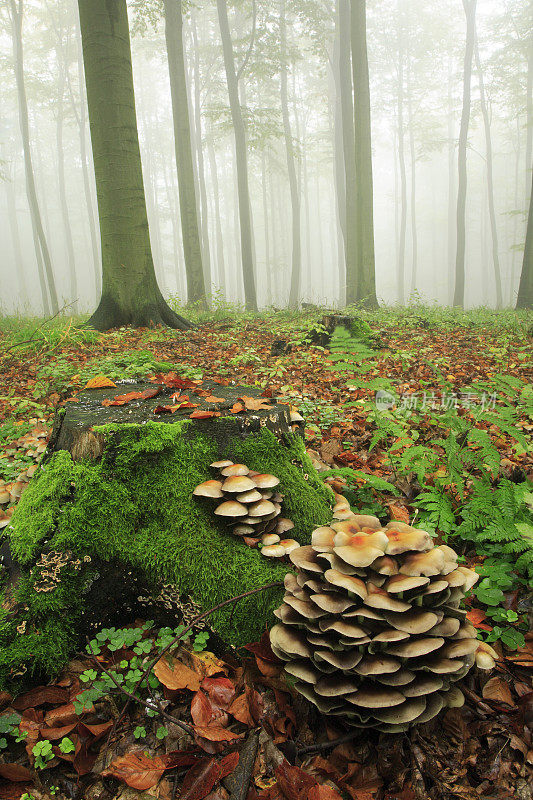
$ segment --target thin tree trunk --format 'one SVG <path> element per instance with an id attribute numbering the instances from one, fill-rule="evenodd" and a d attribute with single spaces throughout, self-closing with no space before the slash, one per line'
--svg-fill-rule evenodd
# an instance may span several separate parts
<path id="1" fill-rule="evenodd" d="M 279 229 L 276 223 L 276 206 L 275 185 L 274 176 L 271 169 L 269 184 L 269 192 L 271 216 L 272 246 L 271 281 L 273 278 L 273 289 L 271 293 L 271 302 L 275 304 L 278 303 L 279 292 L 277 290 L 279 287 L 279 283 L 276 279 L 276 274 L 280 258 L 279 253 L 279 236 L 278 238 Z"/>
<path id="2" fill-rule="evenodd" d="M 294 157 L 294 148 L 289 113 L 287 79 L 287 46 L 286 23 L 286 5 L 285 0 L 280 0 L 280 17 L 279 21 L 280 31 L 280 81 L 281 103 L 286 152 L 287 166 L 290 189 L 292 216 L 292 261 L 291 280 L 289 298 L 289 308 L 298 308 L 300 300 L 301 268 L 301 217 L 300 197 Z"/>
<path id="3" fill-rule="evenodd" d="M 43 303 L 45 314 L 54 313 L 59 313 L 59 307 L 49 248 L 44 231 L 36 189 L 30 144 L 28 110 L 24 76 L 22 32 L 23 16 L 24 11 L 23 0 L 10 0 L 10 5 L 13 39 L 13 47 L 14 65 L 17 89 L 19 120 L 23 145 L 27 194 L 33 228 L 40 253 L 36 252 L 38 267 L 43 271 L 43 276 L 40 275 L 41 288 L 43 292 Z M 47 290 L 50 297 L 50 305 L 48 301 Z"/>
<path id="4" fill-rule="evenodd" d="M 475 34 L 475 17 L 477 0 L 463 0 L 463 6 L 465 11 L 467 28 L 464 61 L 463 84 L 463 101 L 458 150 L 458 170 L 459 174 L 457 208 L 457 241 L 454 298 L 453 302 L 454 306 L 464 307 L 465 277 L 466 219 L 467 167 L 466 153 L 467 149 L 471 99 L 471 81 Z"/>
<path id="5" fill-rule="evenodd" d="M 509 305 L 512 307 L 514 303 L 514 296 L 516 276 L 516 269 L 518 253 L 517 249 L 518 221 L 519 187 L 521 188 L 520 172 L 521 158 L 521 144 L 520 115 L 516 116 L 516 138 L 515 159 L 514 182 L 513 220 L 512 233 L 512 241 L 511 246 L 512 250 L 511 261 L 511 271 L 509 293 Z"/>
<path id="6" fill-rule="evenodd" d="M 100 330 L 130 324 L 138 327 L 160 324 L 183 329 L 190 327 L 190 323 L 175 314 L 165 302 L 156 281 L 149 234 L 137 127 L 126 0 L 78 0 L 80 16 L 88 104 L 98 201 L 103 261 L 103 284 L 101 302 L 88 323 Z"/>
<path id="7" fill-rule="evenodd" d="M 212 282 L 211 269 L 211 261 L 209 235 L 209 221 L 203 147 L 202 113 L 201 115 L 200 56 L 196 23 L 194 16 L 192 16 L 191 25 L 194 57 L 193 61 L 194 71 L 194 95 L 197 166 L 200 200 L 200 224 L 202 236 L 202 255 L 204 274 L 204 282 L 206 289 L 207 299 L 210 303 Z"/>
<path id="8" fill-rule="evenodd" d="M 358 250 L 358 301 L 363 301 L 367 306 L 377 307 L 375 272 L 375 259 L 373 205 L 373 179 L 371 133 L 371 113 L 366 29 L 366 0 L 352 0 L 351 31 L 353 83 L 354 93 L 354 118 L 355 154 L 357 185 L 357 228 Z"/>
<path id="9" fill-rule="evenodd" d="M 7 205 L 10 229 L 13 246 L 13 250 L 15 261 L 16 272 L 19 284 L 21 296 L 24 304 L 29 304 L 29 300 L 22 253 L 20 234 L 16 209 L 16 198 L 14 184 L 12 176 L 8 176 L 4 183 L 6 191 Z"/>
<path id="10" fill-rule="evenodd" d="M 218 172 L 215 149 L 211 139 L 208 144 L 208 155 L 210 163 L 210 167 L 211 179 L 213 187 L 215 207 L 215 221 L 217 254 L 217 262 L 220 285 L 220 289 L 225 292 L 226 288 L 226 272 L 224 252 L 224 242 L 221 218 Z"/>
<path id="11" fill-rule="evenodd" d="M 187 286 L 188 302 L 205 304 L 206 298 L 197 209 L 191 138 L 191 134 L 183 39 L 183 24 L 181 0 L 164 0 L 165 32 L 172 104 L 176 163 L 178 178 L 179 204 Z"/>
<path id="12" fill-rule="evenodd" d="M 475 59 L 478 75 L 481 111 L 483 119 L 485 136 L 488 202 L 492 244 L 492 254 L 496 295 L 496 308 L 501 309 L 503 304 L 501 278 L 498 244 L 498 238 L 495 207 L 494 192 L 493 167 L 493 158 L 491 129 L 485 91 L 483 74 L 479 52 L 478 42 L 476 36 L 475 43 Z"/>
<path id="13" fill-rule="evenodd" d="M 529 19 L 531 24 L 527 52 L 527 75 L 526 98 L 526 145 L 525 149 L 526 169 L 525 192 L 525 207 L 528 208 L 529 194 L 529 188 L 530 172 L 532 171 L 533 145 L 533 0 L 529 0 Z"/>
<path id="14" fill-rule="evenodd" d="M 335 11 L 335 30 L 331 71 L 333 85 L 330 89 L 330 134 L 334 151 L 334 170 L 336 210 L 336 218 L 337 264 L 339 284 L 339 306 L 343 307 L 346 303 L 345 251 L 346 219 L 345 172 L 343 148 L 342 125 L 342 114 L 340 90 L 340 34 L 339 11 L 340 0 L 336 0 Z"/>
<path id="15" fill-rule="evenodd" d="M 447 249 L 448 282 L 446 304 L 453 304 L 454 282 L 454 274 L 456 250 L 456 204 L 455 165 L 455 145 L 454 122 L 453 91 L 453 58 L 450 54 L 448 61 L 448 132 L 448 194 Z"/>
<path id="16" fill-rule="evenodd" d="M 402 10 L 401 0 L 398 0 L 398 83 L 397 106 L 398 128 L 398 150 L 400 177 L 400 194 L 401 202 L 400 225 L 398 259 L 398 281 L 399 301 L 402 306 L 405 301 L 405 257 L 407 214 L 407 187 L 404 136 L 404 48 Z"/>
<path id="17" fill-rule="evenodd" d="M 242 268 L 246 308 L 253 311 L 257 310 L 252 243 L 252 225 L 245 129 L 239 97 L 238 80 L 235 68 L 234 56 L 229 25 L 226 0 L 217 0 L 217 8 L 223 48 L 225 69 L 227 82 L 230 106 L 235 138 L 235 148 L 238 188 L 239 217 L 240 223 Z"/>
<path id="18" fill-rule="evenodd" d="M 261 173 L 262 195 L 264 226 L 265 250 L 265 265 L 266 275 L 267 297 L 267 306 L 272 306 L 272 282 L 270 256 L 269 216 L 268 209 L 267 180 L 266 157 L 264 146 L 261 152 Z"/>
<path id="19" fill-rule="evenodd" d="M 59 73 L 58 94 L 56 112 L 56 139 L 58 159 L 58 182 L 61 212 L 65 236 L 67 255 L 67 263 L 70 281 L 69 290 L 72 311 L 77 312 L 78 308 L 78 288 L 74 244 L 68 207 L 67 190 L 65 175 L 65 159 L 63 137 L 64 107 L 65 73 L 60 61 L 61 53 L 59 47 L 56 51 L 59 66 Z"/>
<path id="20" fill-rule="evenodd" d="M 521 308 L 530 309 L 533 305 L 533 178 L 532 176 L 531 194 L 529 208 L 528 220 L 522 270 L 517 299 L 516 304 L 517 309 Z"/>
<path id="21" fill-rule="evenodd" d="M 88 161 L 89 155 L 87 149 L 86 124 L 86 103 L 81 32 L 79 26 L 79 17 L 76 16 L 76 31 L 78 74 L 79 94 L 80 98 L 79 115 L 76 113 L 79 128 L 80 152 L 85 200 L 91 245 L 92 260 L 94 273 L 96 296 L 100 297 L 102 280 L 101 271 L 101 264 L 97 236 L 97 222 L 95 216 L 92 188 L 89 176 Z M 75 105 L 73 101 L 73 109 Z"/>
<path id="22" fill-rule="evenodd" d="M 411 288 L 411 295 L 414 295 L 416 291 L 418 264 L 418 247 L 417 226 L 416 203 L 416 152 L 414 132 L 414 125 L 412 105 L 412 85 L 411 62 L 410 54 L 408 55 L 407 64 L 407 100 L 409 139 L 410 157 L 410 176 L 411 180 L 410 191 L 411 231 L 412 257 Z"/>

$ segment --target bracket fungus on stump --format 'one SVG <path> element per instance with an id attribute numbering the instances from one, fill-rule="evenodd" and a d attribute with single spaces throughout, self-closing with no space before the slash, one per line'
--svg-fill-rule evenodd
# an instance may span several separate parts
<path id="1" fill-rule="evenodd" d="M 354 514 L 350 518 L 314 530 L 311 545 L 298 548 L 289 555 L 298 573 L 286 575 L 284 603 L 275 613 L 279 621 L 270 632 L 272 651 L 285 662 L 284 670 L 296 680 L 296 689 L 323 713 L 339 716 L 353 726 L 395 733 L 434 718 L 444 706 L 461 706 L 465 699 L 454 683 L 466 675 L 476 659 L 481 667 L 489 668 L 495 664 L 489 651 L 484 649 L 479 660 L 476 655 L 480 644 L 460 605 L 465 592 L 473 586 L 479 576 L 471 570 L 457 565 L 457 554 L 447 545 L 434 546 L 429 534 L 393 520 L 383 528 L 377 518 Z"/>

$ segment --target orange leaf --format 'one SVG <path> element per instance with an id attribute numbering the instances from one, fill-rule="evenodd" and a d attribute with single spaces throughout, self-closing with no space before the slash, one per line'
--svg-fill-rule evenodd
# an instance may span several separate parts
<path id="1" fill-rule="evenodd" d="M 261 398 L 255 398 L 247 396 L 243 396 L 238 399 L 243 401 L 246 409 L 255 411 L 260 410 L 268 410 L 272 408 L 272 406 L 267 404 L 265 400 Z"/>
<path id="2" fill-rule="evenodd" d="M 87 389 L 112 388 L 117 388 L 117 385 L 110 379 L 104 375 L 98 375 L 88 381 L 84 388 Z"/>
<path id="3" fill-rule="evenodd" d="M 510 706 L 515 706 L 509 686 L 506 682 L 497 676 L 490 679 L 484 686 L 482 692 L 483 698 L 500 703 L 504 703 Z"/>
<path id="4" fill-rule="evenodd" d="M 200 684 L 198 675 L 192 670 L 180 661 L 176 659 L 169 659 L 163 658 L 156 663 L 153 669 L 156 676 L 163 685 L 172 690 L 177 690 L 188 689 L 195 692 L 199 690 Z"/>
<path id="5" fill-rule="evenodd" d="M 206 419 L 214 417 L 221 417 L 221 412 L 209 411 L 200 410 L 198 411 L 194 411 L 190 416 L 191 419 Z"/>
<path id="6" fill-rule="evenodd" d="M 202 398 L 208 403 L 215 403 L 224 402 L 226 398 L 222 398 L 211 395 L 209 395 Z"/>
<path id="7" fill-rule="evenodd" d="M 467 612 L 466 616 L 469 621 L 475 628 L 491 631 L 493 627 L 483 622 L 486 618 L 486 614 L 482 609 L 474 608 Z"/>
<path id="8" fill-rule="evenodd" d="M 308 796 L 308 800 L 342 800 L 341 795 L 337 791 L 330 787 L 325 785 L 317 785 L 309 790 Z"/>
<path id="9" fill-rule="evenodd" d="M 160 757 L 150 758 L 140 751 L 134 753 L 130 753 L 116 759 L 112 762 L 108 768 L 101 773 L 103 777 L 113 777 L 123 781 L 129 786 L 140 791 L 147 790 L 155 786 L 162 776 L 165 770 L 165 765 Z"/>
<path id="10" fill-rule="evenodd" d="M 235 414 L 244 411 L 244 406 L 242 403 L 238 402 L 231 407 L 230 412 Z"/>
<path id="11" fill-rule="evenodd" d="M 404 523 L 409 524 L 409 513 L 404 507 L 394 503 L 387 503 L 388 507 L 390 511 L 392 519 L 404 522 Z"/>
<path id="12" fill-rule="evenodd" d="M 194 732 L 201 737 L 213 742 L 230 741 L 240 739 L 241 735 L 228 730 L 228 729 L 215 725 L 211 726 L 194 726 Z"/>
<path id="13" fill-rule="evenodd" d="M 102 405 L 106 407 L 113 406 L 119 406 L 124 405 L 135 399 L 149 399 L 158 395 L 160 391 L 159 387 L 151 387 L 141 392 L 135 391 L 116 396 L 113 400 L 103 400 Z"/>

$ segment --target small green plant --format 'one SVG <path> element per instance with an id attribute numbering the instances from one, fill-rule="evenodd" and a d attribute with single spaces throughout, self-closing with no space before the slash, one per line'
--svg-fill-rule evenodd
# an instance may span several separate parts
<path id="1" fill-rule="evenodd" d="M 47 765 L 54 757 L 52 750 L 52 741 L 45 739 L 37 742 L 32 749 L 32 753 L 34 757 L 34 765 L 36 769 L 44 769 Z"/>
<path id="2" fill-rule="evenodd" d="M 134 730 L 133 734 L 135 739 L 137 740 L 146 738 L 147 732 L 146 733 L 146 728 L 143 726 L 137 726 Z"/>

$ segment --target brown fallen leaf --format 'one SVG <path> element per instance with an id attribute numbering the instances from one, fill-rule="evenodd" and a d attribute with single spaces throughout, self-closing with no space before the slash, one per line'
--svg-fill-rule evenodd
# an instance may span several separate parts
<path id="1" fill-rule="evenodd" d="M 489 700 L 499 703 L 504 703 L 512 707 L 515 706 L 509 686 L 504 680 L 497 676 L 495 676 L 487 681 L 483 688 L 482 693 L 483 698 Z"/>
<path id="2" fill-rule="evenodd" d="M 217 403 L 224 402 L 226 398 L 217 397 L 212 395 L 208 395 L 203 398 L 205 402 L 210 403 Z"/>
<path id="3" fill-rule="evenodd" d="M 150 758 L 141 751 L 129 753 L 114 760 L 107 769 L 101 772 L 103 777 L 113 777 L 124 782 L 129 786 L 140 791 L 145 791 L 155 786 L 162 776 L 165 770 L 165 765 L 160 757 Z"/>
<path id="4" fill-rule="evenodd" d="M 210 741 L 214 742 L 233 741 L 241 738 L 241 734 L 238 734 L 216 725 L 199 726 L 195 725 L 194 730 L 197 735 Z"/>
<path id="5" fill-rule="evenodd" d="M 154 673 L 161 683 L 169 689 L 174 690 L 180 690 L 187 689 L 196 692 L 200 689 L 200 683 L 199 676 L 182 662 L 177 659 L 169 658 L 171 659 L 163 658 L 156 663 L 153 669 Z"/>
<path id="6" fill-rule="evenodd" d="M 5 779 L 14 782 L 26 782 L 32 780 L 32 772 L 27 768 L 20 764 L 8 763 L 0 763 L 0 776 Z"/>
<path id="7" fill-rule="evenodd" d="M 259 410 L 269 410 L 273 407 L 267 403 L 263 398 L 255 398 L 244 395 L 238 399 L 244 403 L 246 410 L 258 411 Z"/>
<path id="8" fill-rule="evenodd" d="M 198 410 L 200 411 L 195 411 L 190 415 L 189 415 L 191 419 L 206 419 L 216 417 L 221 417 L 221 412 Z"/>

